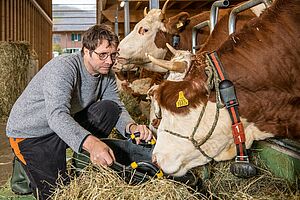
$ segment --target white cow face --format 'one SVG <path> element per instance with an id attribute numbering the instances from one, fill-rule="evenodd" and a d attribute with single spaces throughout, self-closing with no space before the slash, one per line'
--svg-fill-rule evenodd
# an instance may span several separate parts
<path id="1" fill-rule="evenodd" d="M 212 159 L 205 156 L 197 149 L 195 147 L 190 140 L 173 135 L 168 132 L 168 130 L 187 137 L 191 136 L 193 130 L 196 125 L 199 115 L 203 106 L 199 106 L 198 108 L 193 110 L 187 115 L 181 115 L 170 113 L 168 110 L 161 108 L 162 115 L 162 119 L 158 128 L 157 135 L 157 142 L 153 152 L 153 156 L 158 164 L 164 172 L 176 176 L 182 176 L 191 168 L 208 163 Z M 233 141 L 230 130 L 231 130 L 231 122 L 226 110 L 222 111 L 222 116 L 220 120 L 223 123 L 218 123 L 216 130 L 206 143 L 205 143 L 200 147 L 208 156 L 213 158 L 219 154 L 225 149 L 228 149 Z M 203 139 L 209 131 L 213 123 L 215 114 L 215 103 L 208 103 L 206 110 L 195 135 L 195 140 L 199 141 Z M 228 159 L 232 159 L 235 155 L 233 151 L 232 154 L 228 156 Z"/>
<path id="2" fill-rule="evenodd" d="M 159 30 L 166 32 L 165 26 L 161 19 L 162 11 L 161 9 L 152 9 L 140 22 L 136 24 L 133 31 L 122 40 L 119 45 L 119 51 L 120 55 L 118 60 L 114 67 L 117 70 L 130 70 L 133 65 L 128 65 L 128 63 L 133 63 L 143 65 L 147 69 L 151 71 L 162 72 L 166 72 L 167 70 L 151 63 L 145 63 L 150 61 L 144 54 L 147 53 L 155 57 L 160 58 L 164 58 L 168 50 L 161 48 L 157 48 L 154 41 L 156 35 Z"/>

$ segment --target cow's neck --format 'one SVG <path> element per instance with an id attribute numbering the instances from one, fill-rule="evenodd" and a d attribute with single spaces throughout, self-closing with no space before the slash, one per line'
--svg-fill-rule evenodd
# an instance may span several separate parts
<path id="1" fill-rule="evenodd" d="M 300 127 L 296 121 L 298 114 L 293 111 L 298 109 L 294 101 L 300 102 L 299 95 L 300 82 L 297 77 L 299 70 L 295 72 L 295 66 L 300 66 L 299 56 L 300 43 L 299 42 L 299 23 L 294 15 L 300 14 L 299 5 L 293 7 L 293 4 L 300 4 L 296 1 L 292 2 L 285 2 L 279 0 L 273 3 L 277 5 L 263 13 L 261 17 L 246 25 L 240 32 L 231 36 L 217 51 L 228 75 L 230 80 L 234 83 L 239 101 L 241 116 L 256 124 L 260 130 L 271 132 L 278 135 L 286 136 L 300 131 Z"/>

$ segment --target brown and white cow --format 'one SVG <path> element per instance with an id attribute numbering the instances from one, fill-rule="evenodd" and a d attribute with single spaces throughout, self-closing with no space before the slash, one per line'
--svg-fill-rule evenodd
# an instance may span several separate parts
<path id="1" fill-rule="evenodd" d="M 172 37 L 175 35 L 179 35 L 180 39 L 177 49 L 187 50 L 191 50 L 192 42 L 191 38 L 193 27 L 201 22 L 208 20 L 210 17 L 210 12 L 204 12 L 190 18 L 187 12 L 182 12 L 172 17 L 166 18 L 166 6 L 168 2 L 167 0 L 162 9 L 151 9 L 145 16 L 134 28 L 132 32 L 122 40 L 119 46 L 120 52 L 120 56 L 118 62 L 115 64 L 114 69 L 120 72 L 116 72 L 119 85 L 119 89 L 135 93 L 144 95 L 144 91 L 133 91 L 141 87 L 138 84 L 148 85 L 159 84 L 168 70 L 162 68 L 155 64 L 151 63 L 145 54 L 146 53 L 155 57 L 169 60 L 171 57 L 171 53 L 166 46 L 166 43 L 172 44 Z M 197 36 L 197 44 L 199 45 L 204 44 L 208 37 L 214 39 L 214 43 L 210 42 L 209 46 L 206 44 L 206 50 L 210 49 L 214 49 L 225 40 L 228 35 L 228 17 L 233 7 L 225 9 L 219 9 L 219 21 L 215 27 L 211 35 L 209 37 L 209 28 L 207 27 L 198 31 Z M 247 21 L 256 17 L 255 13 L 258 15 L 264 9 L 264 5 L 262 4 L 255 7 L 251 10 L 245 11 L 241 13 L 237 16 L 237 30 L 241 28 Z M 149 73 L 149 71 L 153 71 L 158 73 Z M 129 71 L 133 69 L 134 73 Z M 131 77 L 127 79 L 124 77 Z"/>
<path id="2" fill-rule="evenodd" d="M 190 50 L 191 48 L 191 42 L 192 28 L 199 23 L 209 19 L 209 12 L 204 12 L 191 18 L 188 12 L 182 12 L 172 17 L 166 18 L 166 9 L 168 1 L 166 1 L 162 9 L 152 9 L 147 13 L 145 13 L 145 17 L 135 25 L 134 30 L 122 40 L 118 46 L 120 55 L 118 60 L 114 67 L 117 70 L 129 70 L 133 67 L 138 66 L 142 66 L 150 71 L 163 72 L 167 72 L 167 70 L 151 63 L 145 55 L 147 53 L 157 58 L 164 59 L 168 51 L 165 43 L 172 43 L 172 39 L 173 35 L 179 35 L 181 41 L 179 44 L 179 49 Z M 201 44 L 205 42 L 209 35 L 209 29 L 205 28 L 199 32 L 197 39 L 198 39 L 197 43 Z"/>
<path id="3" fill-rule="evenodd" d="M 239 103 L 239 109 L 242 121 L 244 125 L 246 138 L 246 148 L 250 148 L 253 140 L 261 140 L 275 136 L 293 138 L 300 138 L 300 82 L 299 78 L 300 74 L 300 1 L 286 0 L 278 0 L 258 18 L 248 23 L 239 31 L 229 37 L 216 51 L 230 80 L 234 83 Z M 186 173 L 191 168 L 205 164 L 213 160 L 219 161 L 232 159 L 236 154 L 236 150 L 231 131 L 231 121 L 226 108 L 221 108 L 215 129 L 210 137 L 200 147 L 209 157 L 204 156 L 193 144 L 190 140 L 170 134 L 170 131 L 182 136 L 190 137 L 197 122 L 202 108 L 206 105 L 205 112 L 194 137 L 195 141 L 201 141 L 206 137 L 213 124 L 217 110 L 214 90 L 208 96 L 207 77 L 205 70 L 207 66 L 205 54 L 199 52 L 182 81 L 164 81 L 154 92 L 154 99 L 161 110 L 162 119 L 158 129 L 157 142 L 153 152 L 153 157 L 164 171 L 175 176 L 180 176 Z M 180 92 L 188 101 L 188 106 L 176 108 L 176 104 Z M 156 63 L 161 62 L 156 59 Z"/>
<path id="4" fill-rule="evenodd" d="M 176 49 L 187 50 L 191 50 L 192 46 L 192 33 L 193 27 L 202 22 L 210 19 L 210 12 L 203 12 L 192 17 L 186 12 L 181 12 L 173 17 L 166 18 L 166 8 L 168 1 L 166 1 L 162 9 L 153 9 L 148 12 L 142 20 L 135 25 L 134 30 L 122 40 L 119 45 L 120 54 L 119 58 L 114 67 L 117 70 L 130 70 L 136 66 L 141 66 L 151 71 L 162 72 L 168 71 L 148 61 L 150 60 L 144 55 L 147 53 L 157 58 L 169 60 L 171 55 L 167 48 L 166 43 L 172 44 L 172 39 L 174 35 L 178 35 L 181 39 Z M 219 10 L 218 20 L 224 19 L 222 24 L 217 23 L 212 35 L 219 44 L 228 36 L 228 17 L 233 7 Z M 238 30 L 249 20 L 258 16 L 264 8 L 263 3 L 249 10 L 243 12 L 238 15 L 236 27 Z M 197 42 L 198 46 L 203 45 L 209 36 L 209 28 L 206 27 L 198 31 L 197 36 Z"/>

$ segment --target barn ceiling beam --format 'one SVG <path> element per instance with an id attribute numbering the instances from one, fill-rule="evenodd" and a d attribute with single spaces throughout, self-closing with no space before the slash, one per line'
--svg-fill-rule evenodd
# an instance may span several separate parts
<path id="1" fill-rule="evenodd" d="M 172 6 L 176 4 L 176 2 L 172 2 L 168 3 L 166 10 L 167 10 L 172 7 Z"/>
<path id="2" fill-rule="evenodd" d="M 114 22 L 115 20 L 117 9 L 118 8 L 114 5 L 109 8 L 111 9 L 104 10 L 102 13 L 110 22 Z M 143 17 L 143 10 L 135 11 L 137 10 L 131 10 L 130 13 L 130 22 L 132 23 L 136 23 L 142 19 Z M 118 19 L 118 23 L 124 23 L 124 10 L 118 10 L 118 15 L 117 13 Z"/>
<path id="3" fill-rule="evenodd" d="M 110 22 L 114 23 L 115 22 L 115 18 L 117 9 L 118 8 L 114 5 L 107 9 L 102 12 L 103 16 L 107 18 Z M 130 22 L 132 23 L 136 23 L 138 22 L 144 17 L 143 10 L 130 10 Z M 182 9 L 170 9 L 172 10 L 167 10 L 167 17 L 169 16 L 173 16 L 183 11 Z M 118 23 L 124 23 L 124 11 L 122 10 L 118 10 Z M 189 13 L 192 16 L 200 13 L 195 10 L 184 10 L 184 11 Z"/>
<path id="4" fill-rule="evenodd" d="M 200 2 L 203 1 L 201 2 L 207 1 L 209 0 L 169 0 L 170 2 L 174 1 L 179 2 L 190 2 L 191 1 L 196 2 Z M 149 2 L 149 0 L 127 0 L 130 2 Z M 160 2 L 164 2 L 167 0 L 160 0 Z M 118 2 L 122 2 L 124 0 L 118 0 Z"/>
<path id="5" fill-rule="evenodd" d="M 140 1 L 138 1 L 135 6 L 135 10 L 139 9 L 142 4 L 142 2 Z"/>
<path id="6" fill-rule="evenodd" d="M 192 1 L 190 2 L 185 4 L 182 8 L 183 11 L 185 9 L 193 3 L 195 2 Z"/>
<path id="7" fill-rule="evenodd" d="M 38 11 L 45 19 L 46 21 L 47 19 L 48 23 L 52 25 L 53 23 L 52 19 L 49 17 L 49 16 L 39 4 L 34 0 L 30 0 L 31 2 Z"/>

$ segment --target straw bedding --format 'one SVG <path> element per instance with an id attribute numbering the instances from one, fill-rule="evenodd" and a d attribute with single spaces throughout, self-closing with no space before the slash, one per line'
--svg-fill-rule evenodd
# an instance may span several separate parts
<path id="1" fill-rule="evenodd" d="M 51 199 L 60 200 L 70 200 L 79 199 L 77 200 L 96 199 L 102 200 L 107 199 L 121 199 L 142 200 L 159 199 L 157 200 L 174 199 L 198 199 L 200 194 L 195 192 L 190 188 L 185 185 L 171 180 L 161 179 L 152 179 L 145 183 L 137 185 L 131 185 L 126 183 L 117 173 L 110 169 L 104 169 L 106 168 L 91 166 L 90 164 L 85 170 L 79 177 L 75 177 L 71 182 L 70 185 L 62 187 L 56 190 Z"/>
<path id="2" fill-rule="evenodd" d="M 274 176 L 268 171 L 259 158 L 255 158 L 254 163 L 258 168 L 259 173 L 257 176 L 247 179 L 238 178 L 232 175 L 229 171 L 229 166 L 234 161 L 218 162 L 214 162 L 205 166 L 199 167 L 193 170 L 196 175 L 203 180 L 203 185 L 197 191 L 181 183 L 171 180 L 163 178 L 154 178 L 147 182 L 139 185 L 132 185 L 128 184 L 116 173 L 110 169 L 88 166 L 80 176 L 73 179 L 69 185 L 63 186 L 56 190 L 52 198 L 57 200 L 90 199 L 131 199 L 135 200 L 148 199 L 172 199 L 176 200 L 197 199 L 236 199 L 240 200 L 249 199 L 274 200 L 279 199 L 300 200 L 300 192 L 299 177 L 298 181 L 294 183 L 290 183 Z"/>

